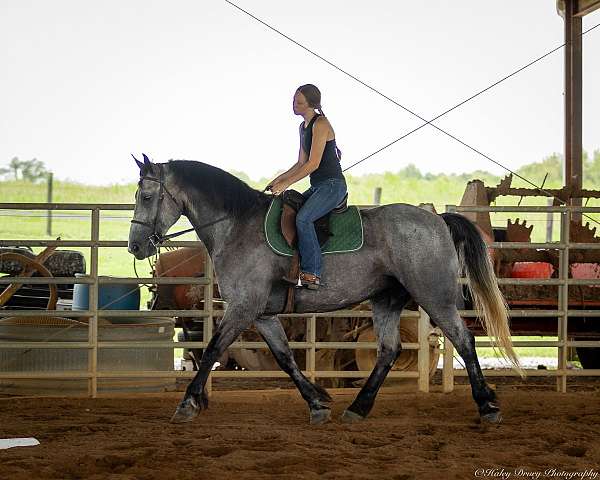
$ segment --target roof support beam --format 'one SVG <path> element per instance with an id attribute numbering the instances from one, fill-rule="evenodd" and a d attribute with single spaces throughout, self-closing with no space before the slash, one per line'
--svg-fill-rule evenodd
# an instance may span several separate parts
<path id="1" fill-rule="evenodd" d="M 564 185 L 572 190 L 581 190 L 582 186 L 582 35 L 582 17 L 576 16 L 578 5 L 582 2 L 577 0 L 565 0 L 564 17 L 565 49 L 564 65 L 565 83 L 564 105 L 565 121 L 565 137 L 564 154 L 565 160 Z M 581 205 L 581 199 L 571 199 L 571 205 Z M 573 217 L 580 220 L 580 214 Z"/>
<path id="2" fill-rule="evenodd" d="M 600 8 L 600 0 L 575 0 L 574 4 L 573 16 L 578 17 L 582 17 Z M 556 5 L 557 10 L 559 14 L 564 17 L 565 8 L 565 4 L 571 0 L 557 0 Z"/>
<path id="3" fill-rule="evenodd" d="M 578 17 L 582 17 L 592 12 L 600 7 L 600 0 L 579 0 L 575 3 L 577 3 L 574 14 L 574 16 Z"/>

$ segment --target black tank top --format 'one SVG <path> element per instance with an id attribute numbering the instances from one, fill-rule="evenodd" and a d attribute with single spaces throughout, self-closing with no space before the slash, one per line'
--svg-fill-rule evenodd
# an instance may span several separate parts
<path id="1" fill-rule="evenodd" d="M 336 141 L 333 139 L 326 142 L 320 163 L 318 168 L 310 174 L 310 181 L 311 185 L 330 178 L 335 178 L 344 179 L 340 164 L 340 160 L 337 152 Z M 315 114 L 305 129 L 303 121 L 300 125 L 300 133 L 302 145 L 308 157 L 310 155 L 312 140 L 312 128 L 314 123 L 321 114 Z"/>

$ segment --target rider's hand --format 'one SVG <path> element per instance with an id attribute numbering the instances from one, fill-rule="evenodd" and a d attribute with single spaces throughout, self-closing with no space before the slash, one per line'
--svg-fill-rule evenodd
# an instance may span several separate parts
<path id="1" fill-rule="evenodd" d="M 286 189 L 288 185 L 284 182 L 280 181 L 273 181 L 269 186 L 271 191 L 275 196 L 279 195 Z"/>

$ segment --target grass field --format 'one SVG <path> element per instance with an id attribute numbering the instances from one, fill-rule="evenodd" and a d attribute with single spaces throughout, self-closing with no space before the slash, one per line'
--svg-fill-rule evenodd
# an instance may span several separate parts
<path id="1" fill-rule="evenodd" d="M 535 357 L 556 358 L 558 353 L 558 347 L 518 347 L 514 349 L 520 357 Z M 557 341 L 559 337 L 553 336 L 520 336 L 518 337 L 513 337 L 513 340 L 524 341 Z M 498 351 L 496 351 L 490 347 L 478 347 L 477 352 L 479 356 L 489 358 L 502 358 Z"/>

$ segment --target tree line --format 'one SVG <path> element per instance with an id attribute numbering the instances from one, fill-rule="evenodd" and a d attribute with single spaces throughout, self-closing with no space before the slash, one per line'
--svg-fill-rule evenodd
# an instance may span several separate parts
<path id="1" fill-rule="evenodd" d="M 43 162 L 35 158 L 28 160 L 21 160 L 17 157 L 13 157 L 6 167 L 0 167 L 0 177 L 13 180 L 22 180 L 34 182 L 47 178 L 48 170 Z"/>

